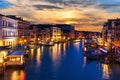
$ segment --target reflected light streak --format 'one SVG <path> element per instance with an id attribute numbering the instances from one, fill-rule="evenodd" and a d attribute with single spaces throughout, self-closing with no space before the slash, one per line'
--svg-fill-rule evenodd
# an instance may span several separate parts
<path id="1" fill-rule="evenodd" d="M 30 49 L 31 57 L 32 58 L 33 58 L 34 50 L 35 49 Z"/>
<path id="2" fill-rule="evenodd" d="M 21 70 L 19 74 L 19 71 L 15 71 L 12 73 L 11 80 L 25 80 L 25 74 L 23 70 Z"/>
<path id="3" fill-rule="evenodd" d="M 54 62 L 57 58 L 58 56 L 58 52 L 57 49 L 58 51 L 57 46 L 59 45 L 55 45 L 54 47 L 53 45 L 53 51 L 52 49 L 53 53 L 52 51 L 52 58 Z"/>
<path id="4" fill-rule="evenodd" d="M 86 55 L 83 59 L 84 60 L 83 64 L 83 68 L 85 68 L 87 59 Z"/>
<path id="5" fill-rule="evenodd" d="M 11 80 L 19 80 L 19 76 L 17 75 L 19 75 L 18 72 L 19 71 L 15 71 L 12 73 Z"/>
<path id="6" fill-rule="evenodd" d="M 66 52 L 66 43 L 64 43 L 63 46 L 63 53 L 65 56 Z"/>
<path id="7" fill-rule="evenodd" d="M 37 66 L 41 65 L 40 64 L 40 60 L 41 52 L 39 47 L 37 50 L 37 56 L 36 54 L 37 62 Z"/>
<path id="8" fill-rule="evenodd" d="M 25 80 L 25 74 L 23 70 L 21 70 L 20 75 L 20 80 Z"/>
<path id="9" fill-rule="evenodd" d="M 109 79 L 110 77 L 110 76 L 109 73 L 110 75 L 109 65 L 105 64 L 102 64 L 103 74 L 103 79 Z"/>
<path id="10" fill-rule="evenodd" d="M 77 42 L 73 44 L 77 52 L 78 50 L 79 52 L 79 47 L 80 43 L 78 42 Z"/>
<path id="11" fill-rule="evenodd" d="M 41 53 L 43 53 L 43 51 L 44 47 L 42 45 L 41 47 Z"/>
<path id="12" fill-rule="evenodd" d="M 60 61 L 61 57 L 60 59 L 61 55 L 61 44 L 57 44 L 51 48 L 53 49 L 52 52 L 52 59 L 54 63 L 53 65 L 54 67 L 55 72 L 57 70 L 58 70 L 60 63 Z"/>
<path id="13" fill-rule="evenodd" d="M 60 57 L 61 51 L 61 44 L 59 44 L 58 47 L 58 53 Z"/>

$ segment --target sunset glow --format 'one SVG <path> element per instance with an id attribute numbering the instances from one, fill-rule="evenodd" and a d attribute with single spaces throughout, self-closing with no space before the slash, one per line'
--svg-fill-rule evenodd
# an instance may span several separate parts
<path id="1" fill-rule="evenodd" d="M 16 15 L 24 17 L 24 19 L 25 19 L 32 22 L 33 23 L 48 24 L 64 24 L 62 23 L 69 24 L 75 24 L 80 25 L 78 26 L 79 30 L 87 30 L 87 29 L 91 31 L 99 31 L 101 30 L 102 26 L 107 19 L 112 18 L 116 18 L 120 16 L 119 11 L 120 13 L 120 1 L 118 0 L 0 0 L 0 10 L 1 14 L 12 15 Z M 96 29 L 96 27 L 100 29 L 100 30 Z"/>

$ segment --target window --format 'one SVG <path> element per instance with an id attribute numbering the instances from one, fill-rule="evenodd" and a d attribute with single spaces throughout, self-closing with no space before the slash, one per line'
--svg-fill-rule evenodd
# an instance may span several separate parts
<path id="1" fill-rule="evenodd" d="M 7 21 L 6 22 L 5 20 L 4 25 L 7 26 L 7 23 L 6 25 Z"/>
<path id="2" fill-rule="evenodd" d="M 3 19 L 2 24 L 4 27 L 4 21 Z"/>
<path id="3" fill-rule="evenodd" d="M 20 61 L 20 57 L 11 57 L 13 58 L 9 58 L 8 61 L 14 61 L 12 62 L 16 61 Z"/>
<path id="4" fill-rule="evenodd" d="M 4 33 L 4 29 L 3 32 L 3 37 L 5 34 Z"/>

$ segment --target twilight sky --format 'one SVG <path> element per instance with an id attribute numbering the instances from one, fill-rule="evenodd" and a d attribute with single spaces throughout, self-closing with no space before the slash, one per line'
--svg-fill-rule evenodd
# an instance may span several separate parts
<path id="1" fill-rule="evenodd" d="M 60 23 L 71 24 L 75 24 L 77 28 L 76 29 L 80 30 L 101 31 L 103 23 L 108 19 L 115 18 L 119 18 L 120 16 L 120 0 L 0 0 L 0 12 L 1 14 L 10 15 L 16 15 L 24 17 L 24 19 L 28 19 L 27 20 L 32 22 L 33 23 L 43 23 L 41 24 L 48 23 L 46 24 L 50 23 L 51 25 L 51 23 L 55 24 Z"/>

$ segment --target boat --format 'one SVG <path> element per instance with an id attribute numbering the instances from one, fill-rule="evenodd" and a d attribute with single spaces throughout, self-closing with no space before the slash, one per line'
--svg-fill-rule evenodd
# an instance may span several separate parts
<path id="1" fill-rule="evenodd" d="M 45 45 L 45 41 L 40 41 L 39 40 L 38 45 L 43 46 Z"/>
<path id="2" fill-rule="evenodd" d="M 43 45 L 46 46 L 54 46 L 54 42 L 50 41 L 51 42 L 47 42 Z"/>
<path id="3" fill-rule="evenodd" d="M 84 55 L 89 59 L 95 59 L 93 60 L 97 59 L 101 59 L 107 54 L 107 50 L 106 50 L 103 48 L 93 49 L 89 48 L 85 48 L 85 50 Z"/>
<path id="4" fill-rule="evenodd" d="M 87 58 L 92 60 L 99 59 L 99 57 L 95 55 L 91 54 L 85 54 L 85 55 Z"/>
<path id="5" fill-rule="evenodd" d="M 9 53 L 8 54 L 6 57 L 5 64 L 6 68 L 8 66 L 24 66 L 24 65 L 26 62 L 28 58 L 28 55 L 27 57 L 28 53 L 27 55 L 24 50 L 15 50 Z"/>

